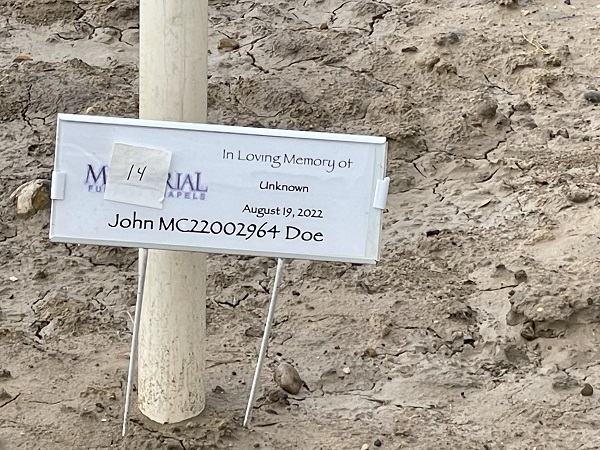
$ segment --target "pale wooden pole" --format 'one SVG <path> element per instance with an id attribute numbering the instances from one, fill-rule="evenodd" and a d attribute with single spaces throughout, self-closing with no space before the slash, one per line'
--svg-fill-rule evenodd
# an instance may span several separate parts
<path id="1" fill-rule="evenodd" d="M 205 405 L 205 341 L 206 259 L 204 254 L 198 253 L 149 250 L 141 317 L 138 354 L 138 405 L 144 415 L 158 423 L 173 423 L 188 419 L 201 413 Z M 140 0 L 140 63 L 139 70 L 140 118 L 172 121 L 205 122 L 207 115 L 207 0 Z"/>

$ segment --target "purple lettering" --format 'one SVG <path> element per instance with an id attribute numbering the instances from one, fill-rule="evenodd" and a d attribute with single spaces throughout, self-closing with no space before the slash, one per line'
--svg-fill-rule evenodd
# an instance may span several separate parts
<path id="1" fill-rule="evenodd" d="M 92 178 L 93 182 L 93 184 L 98 184 L 98 183 L 100 179 L 102 185 L 106 184 L 106 170 L 107 166 L 102 166 L 102 167 L 98 174 L 95 173 L 92 165 L 88 164 L 87 174 L 86 177 L 85 184 L 92 184 L 90 181 L 90 177 Z"/>

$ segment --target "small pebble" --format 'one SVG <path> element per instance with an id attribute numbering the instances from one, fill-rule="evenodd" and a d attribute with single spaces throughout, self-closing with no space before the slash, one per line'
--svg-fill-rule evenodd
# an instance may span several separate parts
<path id="1" fill-rule="evenodd" d="M 283 362 L 274 370 L 274 381 L 285 391 L 293 395 L 298 394 L 301 388 L 303 383 L 301 378 L 297 371 L 290 363 Z"/>
<path id="2" fill-rule="evenodd" d="M 228 38 L 222 38 L 219 42 L 217 48 L 225 52 L 233 51 L 234 50 L 239 49 L 240 45 L 238 42 L 232 39 Z"/>
<path id="3" fill-rule="evenodd" d="M 522 269 L 518 269 L 514 274 L 514 277 L 516 281 L 520 282 L 525 281 L 527 280 L 527 276 L 526 272 Z"/>
<path id="4" fill-rule="evenodd" d="M 434 37 L 434 43 L 439 46 L 447 46 L 458 42 L 459 38 L 458 34 L 454 32 L 449 32 L 451 33 L 444 33 L 438 36 Z"/>
<path id="5" fill-rule="evenodd" d="M 369 358 L 374 358 L 377 356 L 377 352 L 375 349 L 371 348 L 367 348 L 364 353 L 364 356 L 371 357 Z"/>
<path id="6" fill-rule="evenodd" d="M 51 202 L 45 180 L 37 179 L 22 185 L 13 192 L 9 197 L 11 200 L 16 199 L 16 211 L 18 215 L 27 216 L 35 214 L 37 211 L 50 208 Z"/>
<path id="7" fill-rule="evenodd" d="M 418 50 L 419 49 L 415 46 L 409 46 L 401 49 L 401 52 L 404 53 L 416 53 Z"/>
<path id="8" fill-rule="evenodd" d="M 29 61 L 33 59 L 30 54 L 20 54 L 12 61 L 15 62 Z"/>
<path id="9" fill-rule="evenodd" d="M 328 28 L 328 24 L 326 23 L 321 23 L 319 27 L 319 29 L 323 30 L 327 30 Z"/>
<path id="10" fill-rule="evenodd" d="M 589 383 L 585 383 L 584 386 L 581 391 L 581 395 L 584 396 L 592 396 L 593 394 L 593 388 Z"/>
<path id="11" fill-rule="evenodd" d="M 343 373 L 348 374 L 352 373 L 351 372 L 351 369 L 348 367 L 346 367 L 342 369 Z"/>
<path id="12" fill-rule="evenodd" d="M 520 333 L 523 338 L 530 341 L 535 339 L 536 337 L 535 330 L 535 326 L 533 322 L 526 322 L 523 326 Z"/>
<path id="13" fill-rule="evenodd" d="M 585 99 L 594 104 L 596 104 L 600 103 L 600 92 L 593 90 L 584 93 L 584 99 Z"/>
<path id="14" fill-rule="evenodd" d="M 368 450 L 369 448 L 369 444 L 364 444 L 361 448 L 361 450 Z"/>
<path id="15" fill-rule="evenodd" d="M 382 445 L 382 441 L 380 439 L 376 439 L 373 444 L 374 444 L 375 447 L 380 447 Z"/>
<path id="16" fill-rule="evenodd" d="M 584 189 L 574 186 L 569 189 L 567 193 L 567 198 L 571 201 L 575 203 L 581 203 L 585 202 L 591 198 L 591 193 Z"/>
<path id="17" fill-rule="evenodd" d="M 517 111 L 523 112 L 527 112 L 531 110 L 531 106 L 528 102 L 524 101 L 522 101 L 520 102 L 514 106 L 514 109 Z"/>

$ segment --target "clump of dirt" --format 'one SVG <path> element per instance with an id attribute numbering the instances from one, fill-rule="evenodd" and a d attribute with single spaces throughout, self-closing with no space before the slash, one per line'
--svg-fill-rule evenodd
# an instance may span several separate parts
<path id="1" fill-rule="evenodd" d="M 76 1 L 66 0 L 27 0 L 23 1 L 15 0 L 2 0 L 0 3 L 0 15 L 6 17 L 15 19 L 26 24 L 38 26 L 50 25 L 56 22 L 65 22 L 77 20 L 83 16 L 85 12 Z"/>

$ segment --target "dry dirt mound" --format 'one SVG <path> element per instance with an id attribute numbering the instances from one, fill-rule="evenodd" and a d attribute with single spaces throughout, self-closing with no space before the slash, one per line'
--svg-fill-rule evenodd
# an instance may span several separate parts
<path id="1" fill-rule="evenodd" d="M 210 1 L 209 120 L 213 123 L 383 135 L 389 139 L 389 173 L 393 184 L 386 211 L 382 261 L 376 267 L 296 261 L 288 265 L 251 433 L 240 426 L 274 273 L 273 260 L 215 255 L 210 256 L 208 319 L 208 391 L 206 412 L 189 423 L 157 427 L 135 413 L 129 436 L 119 438 L 136 276 L 136 251 L 49 243 L 47 210 L 27 218 L 17 217 L 9 193 L 31 179 L 51 179 L 56 112 L 136 117 L 137 109 L 138 4 L 132 0 L 0 0 L 0 177 L 5 194 L 0 197 L 0 449 L 187 449 L 249 448 L 359 449 L 366 445 L 391 449 L 599 449 L 600 271 L 598 229 L 600 111 L 597 4 L 589 0 L 464 1 L 418 0 L 319 0 L 267 2 L 220 0 Z M 296 366 L 306 385 L 296 396 L 281 391 L 271 379 L 271 369 L 281 360 Z"/>

